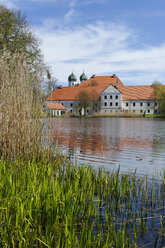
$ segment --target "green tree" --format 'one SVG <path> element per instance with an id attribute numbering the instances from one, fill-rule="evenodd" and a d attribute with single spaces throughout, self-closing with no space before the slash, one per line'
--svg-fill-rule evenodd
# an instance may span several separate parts
<path id="1" fill-rule="evenodd" d="M 165 114 L 165 86 L 163 85 L 158 81 L 154 81 L 152 85 L 153 88 L 154 86 L 154 98 L 155 102 L 157 102 L 159 106 L 159 111 L 161 114 Z"/>
<path id="2" fill-rule="evenodd" d="M 14 10 L 10 10 L 5 7 L 1 5 L 0 6 L 0 52 L 4 51 L 4 48 L 10 52 L 11 54 L 18 53 L 22 55 L 27 62 L 28 63 L 33 65 L 33 67 L 39 64 L 43 63 L 41 52 L 39 48 L 39 42 L 38 40 L 30 30 L 30 26 L 27 21 L 25 15 L 24 15 L 19 11 Z"/>

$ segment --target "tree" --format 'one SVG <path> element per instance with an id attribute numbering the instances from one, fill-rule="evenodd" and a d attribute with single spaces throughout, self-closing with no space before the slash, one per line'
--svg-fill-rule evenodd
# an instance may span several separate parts
<path id="1" fill-rule="evenodd" d="M 20 11 L 10 10 L 5 7 L 1 5 L 0 6 L 0 52 L 4 51 L 4 48 L 10 52 L 11 54 L 18 53 L 22 55 L 27 62 L 28 63 L 33 65 L 34 67 L 39 64 L 43 63 L 42 61 L 42 57 L 41 52 L 39 48 L 39 42 L 38 40 L 31 31 L 30 29 L 30 25 L 27 23 L 26 18 Z"/>
<path id="2" fill-rule="evenodd" d="M 153 88 L 154 86 L 154 97 L 155 101 L 157 101 L 159 106 L 159 110 L 161 114 L 165 114 L 165 86 L 163 85 L 158 81 L 154 81 L 152 85 Z"/>
<path id="3" fill-rule="evenodd" d="M 91 98 L 89 94 L 86 90 L 82 90 L 78 95 L 79 103 L 79 105 L 81 113 L 83 112 L 82 110 L 84 110 L 84 112 L 85 117 L 86 115 L 88 106 L 89 107 L 91 107 Z"/>

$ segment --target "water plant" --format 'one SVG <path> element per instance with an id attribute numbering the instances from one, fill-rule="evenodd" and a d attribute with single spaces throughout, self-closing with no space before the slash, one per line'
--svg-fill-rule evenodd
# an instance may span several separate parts
<path id="1" fill-rule="evenodd" d="M 53 161 L 49 162 L 45 160 L 39 161 L 19 161 L 7 162 L 1 158 L 0 165 L 0 239 L 0 246 L 3 247 L 102 247 L 142 247 L 149 243 L 148 247 L 162 247 L 164 240 L 165 233 L 164 202 L 165 204 L 164 180 L 164 176 L 162 181 L 147 180 L 147 178 L 140 179 L 135 175 L 118 173 L 120 171 L 107 173 L 102 169 L 95 171 L 89 166 L 74 166 L 61 155 L 57 155 Z"/>

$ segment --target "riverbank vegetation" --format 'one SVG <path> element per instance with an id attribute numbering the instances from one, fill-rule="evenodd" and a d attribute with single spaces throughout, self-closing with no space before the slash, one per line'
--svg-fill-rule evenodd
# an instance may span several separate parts
<path id="1" fill-rule="evenodd" d="M 95 171 L 90 167 L 74 166 L 61 155 L 57 155 L 53 160 L 49 162 L 45 159 L 38 162 L 33 161 L 29 162 L 22 161 L 7 162 L 1 158 L 0 165 L 0 176 L 1 180 L 0 185 L 0 247 L 7 247 L 83 247 L 163 247 L 165 239 L 165 179 L 163 175 L 161 182 L 139 179 L 136 175 L 122 174 L 118 172 L 120 171 L 108 173 L 101 169 Z"/>

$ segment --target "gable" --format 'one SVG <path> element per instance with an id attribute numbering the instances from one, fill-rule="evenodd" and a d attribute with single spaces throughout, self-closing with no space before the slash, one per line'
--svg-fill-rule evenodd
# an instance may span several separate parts
<path id="1" fill-rule="evenodd" d="M 112 85 L 109 85 L 101 94 L 101 95 L 110 94 L 121 95 L 121 93 L 117 88 Z"/>

